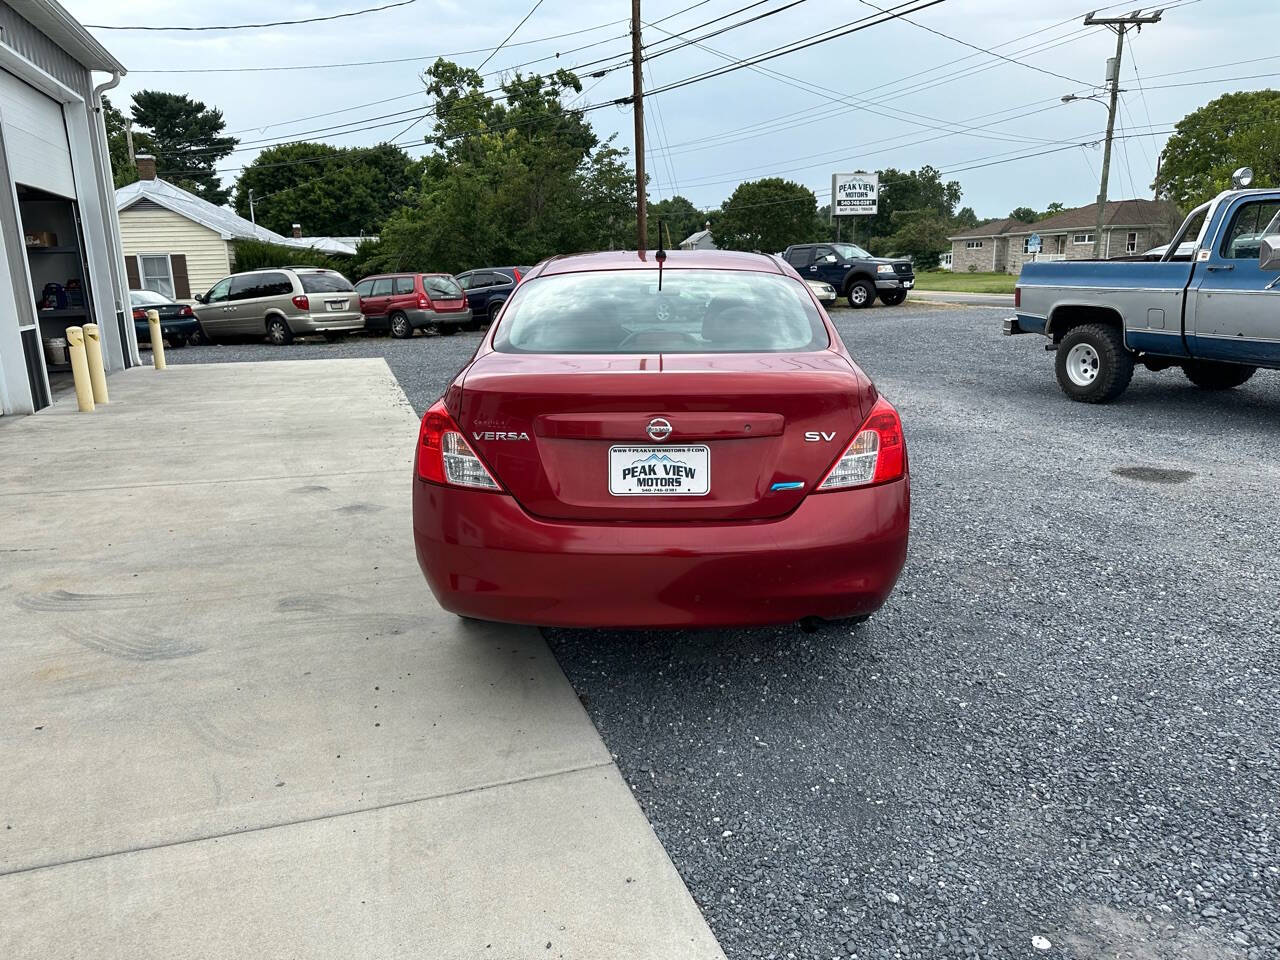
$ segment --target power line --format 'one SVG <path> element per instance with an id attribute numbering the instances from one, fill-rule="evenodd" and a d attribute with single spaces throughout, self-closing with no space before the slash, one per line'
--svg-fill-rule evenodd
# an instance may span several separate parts
<path id="1" fill-rule="evenodd" d="M 380 6 L 342 13 L 290 20 L 267 22 L 225 25 L 179 26 L 118 25 L 88 24 L 84 26 L 96 29 L 122 31 L 177 31 L 190 32 L 223 31 L 266 28 L 289 25 L 295 25 L 329 21 L 360 16 L 414 4 L 418 0 L 397 0 Z"/>
<path id="2" fill-rule="evenodd" d="M 899 18 L 909 24 L 930 33 L 977 51 L 1046 75 L 1076 83 L 1084 82 L 998 53 L 992 50 L 979 46 L 903 16 Z M 864 5 L 883 13 L 888 11 L 867 0 L 858 0 Z"/>
<path id="3" fill-rule="evenodd" d="M 523 26 L 542 4 L 545 0 L 536 0 L 530 9 L 498 46 L 494 48 L 476 69 L 478 71 L 482 70 L 497 52 L 499 52 L 514 35 Z"/>

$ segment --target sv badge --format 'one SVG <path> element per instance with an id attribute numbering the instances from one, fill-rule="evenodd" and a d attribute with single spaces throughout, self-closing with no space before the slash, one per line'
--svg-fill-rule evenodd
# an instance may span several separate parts
<path id="1" fill-rule="evenodd" d="M 804 436 L 805 442 L 817 442 L 824 441 L 829 442 L 835 439 L 836 432 L 814 431 L 807 431 Z"/>

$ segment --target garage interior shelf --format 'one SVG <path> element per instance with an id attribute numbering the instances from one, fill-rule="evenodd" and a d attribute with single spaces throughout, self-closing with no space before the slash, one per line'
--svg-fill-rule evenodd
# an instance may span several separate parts
<path id="1" fill-rule="evenodd" d="M 29 254 L 79 254 L 77 247 L 65 246 L 47 247 L 37 246 L 27 246 L 27 250 Z"/>

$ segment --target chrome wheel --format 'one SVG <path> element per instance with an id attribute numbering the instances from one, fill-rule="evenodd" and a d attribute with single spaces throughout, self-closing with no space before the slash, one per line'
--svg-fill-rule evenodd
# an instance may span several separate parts
<path id="1" fill-rule="evenodd" d="M 854 304 L 860 306 L 866 302 L 867 298 L 866 288 L 861 285 L 855 285 L 851 290 L 849 295 Z"/>
<path id="2" fill-rule="evenodd" d="M 1086 342 L 1081 342 L 1074 345 L 1067 354 L 1065 367 L 1067 374 L 1072 383 L 1081 387 L 1088 387 L 1097 379 L 1100 369 L 1100 357 L 1094 346 Z"/>
<path id="3" fill-rule="evenodd" d="M 400 312 L 392 316 L 390 323 L 390 328 L 392 335 L 396 338 L 402 339 L 410 337 L 413 332 L 412 328 L 406 316 Z"/>

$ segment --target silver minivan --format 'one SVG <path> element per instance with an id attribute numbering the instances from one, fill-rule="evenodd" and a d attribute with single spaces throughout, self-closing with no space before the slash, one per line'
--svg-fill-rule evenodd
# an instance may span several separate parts
<path id="1" fill-rule="evenodd" d="M 206 339 L 263 335 L 275 345 L 289 344 L 295 336 L 321 334 L 332 340 L 351 332 L 363 330 L 365 323 L 358 298 L 351 283 L 339 273 L 326 269 L 307 267 L 288 267 L 238 273 L 219 281 L 205 294 L 197 295 L 195 311 Z"/>

